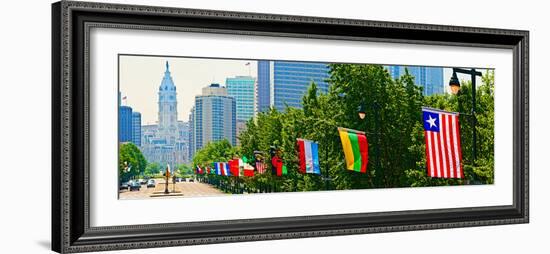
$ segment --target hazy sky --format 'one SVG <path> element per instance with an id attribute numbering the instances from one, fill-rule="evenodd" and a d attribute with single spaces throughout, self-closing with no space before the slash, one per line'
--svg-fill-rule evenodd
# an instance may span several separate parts
<path id="1" fill-rule="evenodd" d="M 142 115 L 142 124 L 154 124 L 158 119 L 158 90 L 164 75 L 165 69 L 165 62 L 169 61 L 171 75 L 177 90 L 177 100 L 178 120 L 188 121 L 190 111 L 194 104 L 195 95 L 200 95 L 202 88 L 216 82 L 225 86 L 225 78 L 230 77 L 248 75 L 256 76 L 257 70 L 257 61 L 212 59 L 188 58 L 160 57 L 136 56 L 119 56 L 120 78 L 119 83 L 122 96 L 127 96 L 127 100 L 122 102 L 123 105 L 127 105 L 132 107 L 134 111 L 139 111 Z M 246 66 L 247 61 L 252 64 Z"/>
<path id="2" fill-rule="evenodd" d="M 253 60 L 205 59 L 197 58 L 169 57 L 134 56 L 120 56 L 119 61 L 120 73 L 119 82 L 121 94 L 128 98 L 121 104 L 130 106 L 142 114 L 142 124 L 155 124 L 158 119 L 158 89 L 164 75 L 166 60 L 170 65 L 171 75 L 177 90 L 178 114 L 178 120 L 187 121 L 190 111 L 194 104 L 195 95 L 200 95 L 202 88 L 213 83 L 225 84 L 225 79 L 229 77 L 250 75 L 256 78 L 257 72 L 257 62 Z M 452 72 L 452 68 L 444 68 L 444 83 L 446 88 Z M 459 74 L 459 79 L 469 80 L 468 76 Z M 480 77 L 477 83 L 481 84 Z M 250 65 L 246 65 L 250 61 Z"/>

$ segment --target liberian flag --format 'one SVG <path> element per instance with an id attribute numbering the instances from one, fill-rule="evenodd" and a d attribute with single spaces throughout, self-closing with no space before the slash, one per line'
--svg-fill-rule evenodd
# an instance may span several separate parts
<path id="1" fill-rule="evenodd" d="M 318 153 L 318 143 L 309 140 L 301 139 L 297 139 L 298 148 L 299 152 L 300 166 L 300 173 L 309 173 L 320 174 L 319 158 Z"/>
<path id="2" fill-rule="evenodd" d="M 427 172 L 429 177 L 446 178 L 463 178 L 462 157 L 461 150 L 460 135 L 459 114 L 440 110 L 422 107 L 425 139 Z"/>
<path id="3" fill-rule="evenodd" d="M 346 165 L 347 169 L 358 172 L 365 173 L 367 172 L 368 156 L 368 144 L 367 139 L 365 133 L 360 131 L 349 129 L 339 127 L 338 129 L 343 148 L 346 161 Z"/>

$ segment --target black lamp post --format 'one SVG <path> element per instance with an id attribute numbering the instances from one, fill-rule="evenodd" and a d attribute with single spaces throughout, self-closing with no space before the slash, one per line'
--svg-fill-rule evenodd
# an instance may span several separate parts
<path id="1" fill-rule="evenodd" d="M 374 102 L 372 106 L 373 108 L 375 119 L 375 132 L 377 143 L 375 147 L 375 163 L 377 172 L 379 172 L 381 177 L 383 175 L 382 170 L 383 172 L 380 162 L 380 124 L 379 113 L 380 107 L 378 103 Z M 366 118 L 366 114 L 365 105 L 363 101 L 359 106 L 358 111 L 358 115 L 361 120 L 363 120 Z M 367 131 L 367 126 L 365 126 L 365 131 Z"/>
<path id="2" fill-rule="evenodd" d="M 472 148 L 473 146 L 472 152 L 473 164 L 475 164 L 477 153 L 477 138 L 476 123 L 477 121 L 475 113 L 476 99 L 476 76 L 482 76 L 482 73 L 473 68 L 471 69 L 453 68 L 453 73 L 450 79 L 449 84 L 452 94 L 457 95 L 460 89 L 460 83 L 457 77 L 457 73 L 467 74 L 471 76 L 472 90 L 472 106 L 471 110 L 472 120 L 472 126 L 473 130 L 472 137 Z"/>

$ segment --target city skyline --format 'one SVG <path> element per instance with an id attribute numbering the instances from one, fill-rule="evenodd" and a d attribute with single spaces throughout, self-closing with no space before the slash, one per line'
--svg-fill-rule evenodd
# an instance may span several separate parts
<path id="1" fill-rule="evenodd" d="M 194 97 L 200 94 L 202 88 L 213 83 L 217 83 L 225 86 L 227 78 L 232 78 L 238 76 L 249 76 L 258 80 L 258 60 L 213 59 L 199 58 L 175 57 L 140 56 L 121 55 L 119 65 L 120 70 L 119 81 L 119 90 L 126 99 L 120 104 L 132 107 L 134 111 L 140 112 L 142 125 L 158 124 L 158 107 L 156 99 L 151 101 L 151 96 L 156 96 L 165 67 L 166 60 L 170 63 L 172 76 L 177 87 L 177 119 L 181 121 L 187 121 L 194 103 Z M 452 68 L 443 68 L 443 88 L 445 92 L 449 92 L 446 84 L 452 75 Z M 262 111 L 262 93 L 258 91 L 257 111 Z M 458 74 L 459 79 L 468 79 L 464 75 Z M 477 82 L 481 82 L 480 76 Z"/>
<path id="2" fill-rule="evenodd" d="M 196 95 L 200 95 L 203 87 L 206 87 L 213 83 L 225 85 L 227 78 L 238 76 L 249 76 L 249 71 L 255 77 L 257 63 L 253 60 L 237 60 L 169 57 L 135 56 L 121 55 L 119 65 L 120 70 L 119 77 L 119 90 L 126 99 L 121 102 L 122 105 L 131 106 L 133 110 L 141 113 L 142 125 L 157 124 L 158 114 L 157 93 L 165 71 L 165 62 L 169 61 L 171 74 L 174 83 L 177 87 L 177 118 L 181 121 L 188 121 L 189 115 L 194 104 Z"/>
<path id="3" fill-rule="evenodd" d="M 449 90 L 445 83 L 443 67 L 342 64 L 331 66 L 327 63 L 318 62 L 206 59 L 175 59 L 156 57 L 156 64 L 164 68 L 155 75 L 149 73 L 148 64 L 155 61 L 141 59 L 146 62 L 135 61 L 133 70 L 127 66 L 119 66 L 123 76 L 130 70 L 136 73 L 133 77 L 121 77 L 119 95 L 119 194 L 124 197 L 135 197 L 131 192 L 137 190 L 139 197 L 177 196 L 189 195 L 188 186 L 176 178 L 193 176 L 202 193 L 234 194 L 305 191 L 373 187 L 387 187 L 385 175 L 376 173 L 371 185 L 347 179 L 350 171 L 367 174 L 369 147 L 367 134 L 380 127 L 363 124 L 367 113 L 360 99 L 397 105 L 384 109 L 393 111 L 392 115 L 402 119 L 399 124 L 391 123 L 387 128 L 412 132 L 393 148 L 394 153 L 407 154 L 407 158 L 396 163 L 405 165 L 414 160 L 420 161 L 418 154 L 410 151 L 410 144 L 420 145 L 421 140 L 410 118 L 415 116 L 414 111 L 422 110 L 426 141 L 435 135 L 452 136 L 437 150 L 442 151 L 444 147 L 454 147 L 455 153 L 449 149 L 438 154 L 427 151 L 426 166 L 431 178 L 465 178 L 462 162 L 460 135 L 456 110 L 460 110 L 460 103 L 451 96 L 442 96 L 427 100 L 421 95 L 444 94 Z M 335 183 L 320 184 L 318 180 L 299 177 L 288 172 L 320 174 L 320 167 L 326 168 L 324 177 Z M 266 174 L 266 168 L 275 177 L 282 177 L 293 182 L 286 186 L 265 184 L 266 178 L 255 174 Z M 493 93 L 486 89 L 480 89 L 480 102 L 490 106 Z M 406 89 L 408 81 L 400 78 L 407 70 L 412 75 L 414 84 L 423 90 Z M 317 83 L 318 99 L 311 95 L 304 99 L 312 82 Z M 326 134 L 332 130 L 338 132 L 342 146 L 334 143 Z M 392 187 L 409 186 L 400 177 L 391 181 Z M 345 164 L 337 161 L 343 158 L 336 154 L 329 158 L 329 152 L 342 148 Z M 428 162 L 439 160 L 437 156 L 448 156 L 447 164 L 437 165 Z M 144 97 L 136 103 L 128 103 L 127 96 Z M 481 120 L 480 125 L 490 131 L 490 120 Z M 252 183 L 239 183 L 239 177 L 251 177 Z M 495 77 L 489 74 L 486 79 L 486 87 L 492 90 L 490 82 Z M 453 118 L 453 129 L 449 127 L 448 117 Z M 452 107 L 440 109 L 443 101 Z M 380 164 L 369 165 L 379 172 Z M 144 184 L 153 191 L 141 190 Z M 492 119 L 489 113 L 481 119 Z M 316 128 L 303 128 L 305 123 Z M 386 156 L 386 164 L 394 160 Z M 251 65 L 257 69 L 254 77 Z M 207 76 L 212 76 L 212 82 L 207 82 Z M 348 108 L 341 103 L 353 103 Z M 211 171 L 216 164 L 216 175 Z M 266 106 L 276 109 L 265 111 Z M 236 178 L 227 179 L 230 174 Z M 143 124 L 142 117 L 148 118 Z M 186 118 L 186 108 L 190 108 Z M 372 145 L 380 145 L 380 140 Z"/>

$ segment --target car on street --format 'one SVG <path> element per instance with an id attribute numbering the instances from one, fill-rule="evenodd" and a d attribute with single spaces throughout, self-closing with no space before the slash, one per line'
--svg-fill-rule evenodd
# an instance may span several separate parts
<path id="1" fill-rule="evenodd" d="M 122 182 L 119 188 L 119 190 L 128 190 L 129 184 L 128 182 Z"/>
<path id="2" fill-rule="evenodd" d="M 154 179 L 149 179 L 147 182 L 147 188 L 151 188 L 152 187 L 154 188 L 156 185 L 156 183 Z"/>
<path id="3" fill-rule="evenodd" d="M 188 182 L 194 182 L 194 178 L 190 178 L 189 177 Z"/>
<path id="4" fill-rule="evenodd" d="M 139 183 L 143 185 L 147 183 L 147 179 L 139 179 Z"/>
<path id="5" fill-rule="evenodd" d="M 129 185 L 129 190 L 132 191 L 136 190 L 139 191 L 141 187 L 141 184 L 137 181 L 132 181 Z"/>

